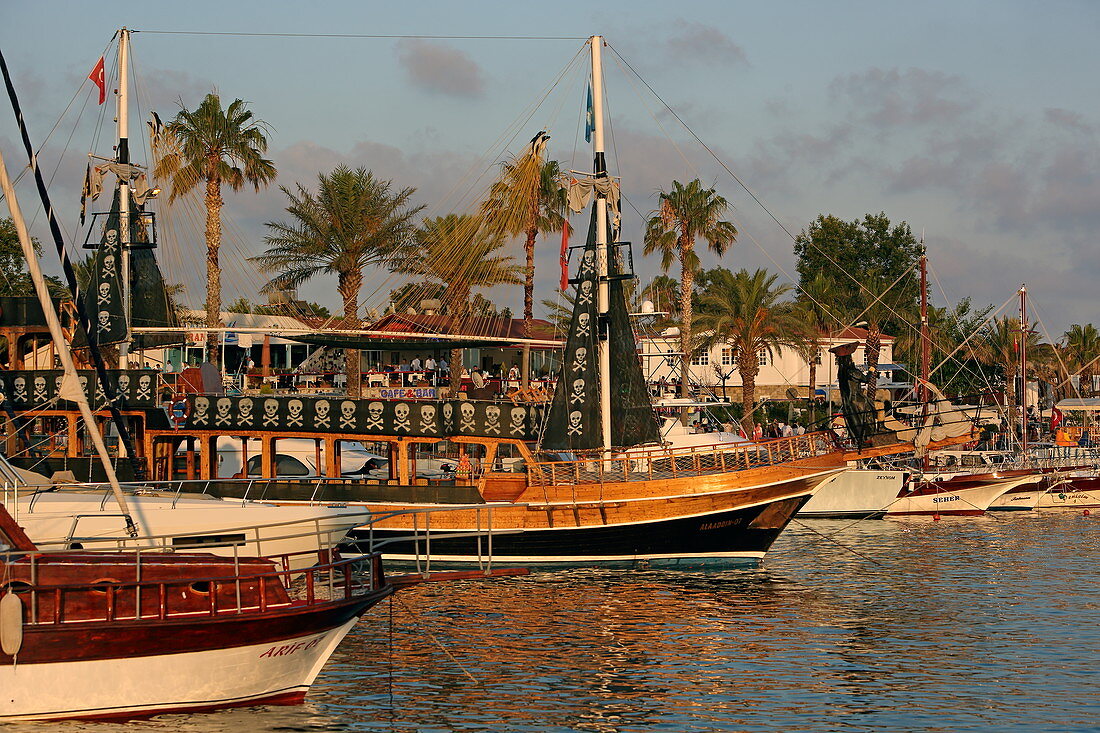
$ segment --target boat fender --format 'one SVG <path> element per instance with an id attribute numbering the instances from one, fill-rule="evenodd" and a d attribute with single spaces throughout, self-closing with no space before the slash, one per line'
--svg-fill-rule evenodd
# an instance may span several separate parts
<path id="1" fill-rule="evenodd" d="M 9 592 L 0 599 L 0 648 L 5 654 L 13 657 L 20 651 L 23 638 L 23 601 L 15 592 Z"/>

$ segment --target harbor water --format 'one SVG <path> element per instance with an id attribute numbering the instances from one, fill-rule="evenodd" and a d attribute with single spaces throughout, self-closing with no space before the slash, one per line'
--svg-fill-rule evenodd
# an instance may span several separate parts
<path id="1" fill-rule="evenodd" d="M 791 525 L 760 568 L 703 572 L 570 570 L 506 579 L 432 584 L 405 591 L 364 618 L 328 663 L 303 707 L 241 709 L 198 715 L 171 715 L 125 724 L 126 730 L 223 731 L 858 731 L 866 730 L 989 731 L 1100 730 L 1100 596 L 1095 579 L 1100 560 L 1100 516 L 1023 514 L 934 521 L 805 521 Z M 123 725 L 64 723 L 58 729 L 121 730 Z"/>

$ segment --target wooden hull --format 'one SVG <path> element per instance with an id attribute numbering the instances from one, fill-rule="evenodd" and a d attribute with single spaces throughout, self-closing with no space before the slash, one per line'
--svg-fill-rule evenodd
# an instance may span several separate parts
<path id="1" fill-rule="evenodd" d="M 493 564 L 540 566 L 571 565 L 606 565 L 613 566 L 666 565 L 677 566 L 754 564 L 761 559 L 784 528 L 822 482 L 844 468 L 807 466 L 742 472 L 711 475 L 652 482 L 529 488 L 513 502 L 449 508 L 431 516 L 430 532 L 425 535 L 424 520 L 398 516 L 375 522 L 369 531 L 352 532 L 364 550 L 371 539 L 388 543 L 379 547 L 387 561 L 421 561 L 462 567 L 480 564 L 491 555 Z M 369 511 L 388 512 L 427 508 L 422 504 L 365 502 L 361 506 Z M 776 478 L 769 483 L 756 483 L 769 475 Z M 415 540 L 408 538 L 416 531 L 422 534 Z"/>

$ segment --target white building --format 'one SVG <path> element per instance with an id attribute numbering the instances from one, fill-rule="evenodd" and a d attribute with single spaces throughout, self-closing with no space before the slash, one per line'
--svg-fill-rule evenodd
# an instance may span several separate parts
<path id="1" fill-rule="evenodd" d="M 804 398 L 809 384 L 809 365 L 800 353 L 793 349 L 786 348 L 770 352 L 763 350 L 757 355 L 760 368 L 755 381 L 758 397 L 784 398 L 788 389 L 795 388 L 800 398 Z M 727 344 L 717 345 L 693 358 L 690 368 L 690 383 L 735 399 L 739 398 L 742 380 L 736 367 L 734 349 Z M 678 334 L 639 339 L 639 347 L 644 372 L 649 383 L 674 383 L 678 381 L 680 370 L 680 340 Z M 836 388 L 836 358 L 828 349 L 855 341 L 860 344 L 852 357 L 857 365 L 866 365 L 865 345 L 867 329 L 851 327 L 823 338 L 818 354 L 815 380 L 820 397 L 840 399 L 838 395 L 830 395 Z M 895 392 L 907 390 L 912 384 L 905 366 L 893 362 L 894 338 L 883 334 L 878 362 L 879 386 Z"/>

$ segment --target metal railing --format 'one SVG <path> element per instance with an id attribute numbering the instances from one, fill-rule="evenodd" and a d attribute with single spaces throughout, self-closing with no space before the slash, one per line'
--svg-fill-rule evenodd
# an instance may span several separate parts
<path id="1" fill-rule="evenodd" d="M 0 555 L 6 572 L 0 594 L 17 593 L 28 610 L 25 622 L 33 625 L 142 620 L 166 620 L 174 618 L 222 617 L 279 608 L 320 606 L 348 600 L 381 589 L 385 583 L 379 554 L 352 558 L 330 557 L 305 571 L 280 570 L 242 571 L 240 558 L 233 556 L 231 573 L 226 569 L 210 575 L 184 573 L 182 577 L 143 579 L 143 573 L 155 560 L 156 550 L 139 549 L 111 556 L 111 562 L 102 564 L 102 572 L 118 571 L 119 567 L 133 568 L 134 580 L 99 579 L 93 582 L 42 583 L 43 567 L 59 557 L 70 572 L 80 564 L 75 561 L 77 551 L 55 552 L 4 551 Z M 228 565 L 228 559 L 210 564 Z"/>
<path id="2" fill-rule="evenodd" d="M 830 432 L 814 432 L 756 442 L 725 443 L 679 448 L 633 449 L 610 457 L 598 450 L 573 453 L 571 459 L 533 462 L 529 466 L 528 477 L 531 485 L 538 486 L 637 481 L 698 476 L 773 466 L 836 452 L 840 449 Z"/>

